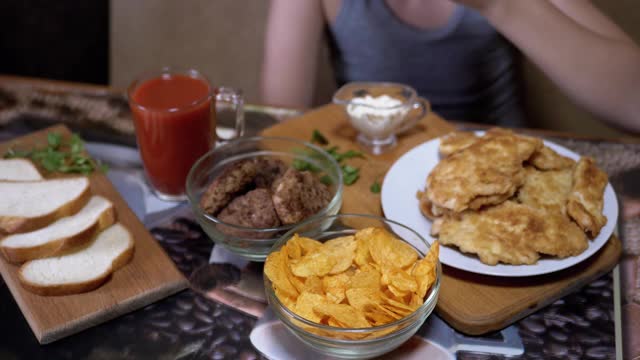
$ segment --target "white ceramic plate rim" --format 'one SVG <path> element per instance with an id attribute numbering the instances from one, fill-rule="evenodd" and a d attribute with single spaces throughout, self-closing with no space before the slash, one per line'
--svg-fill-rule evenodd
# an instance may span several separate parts
<path id="1" fill-rule="evenodd" d="M 381 196 L 382 208 L 386 218 L 399 222 L 413 229 L 431 243 L 436 239 L 430 236 L 431 222 L 421 214 L 416 193 L 424 189 L 427 176 L 439 161 L 438 150 L 440 139 L 436 138 L 415 147 L 396 160 L 387 173 L 382 185 Z M 610 183 L 605 187 L 603 212 L 608 220 L 606 224 L 595 239 L 589 240 L 589 248 L 579 255 L 562 259 L 552 258 L 541 258 L 536 264 L 528 265 L 514 265 L 500 264 L 493 266 L 484 264 L 473 254 L 465 254 L 452 247 L 444 246 L 440 247 L 440 260 L 443 264 L 463 270 L 479 274 L 508 277 L 518 277 L 540 275 L 559 271 L 580 263 L 598 251 L 607 242 L 614 230 L 618 216 L 618 200 Z M 545 140 L 544 144 L 562 155 L 578 160 L 580 155 L 564 147 Z"/>

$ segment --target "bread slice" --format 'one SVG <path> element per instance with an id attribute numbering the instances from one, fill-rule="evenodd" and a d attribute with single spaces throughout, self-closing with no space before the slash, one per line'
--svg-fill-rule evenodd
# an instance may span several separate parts
<path id="1" fill-rule="evenodd" d="M 0 251 L 8 261 L 15 263 L 51 256 L 59 253 L 67 249 L 82 245 L 90 241 L 97 233 L 115 222 L 115 210 L 113 204 L 102 196 L 93 196 L 89 201 L 80 211 L 73 215 L 59 219 L 45 227 L 29 232 L 10 235 L 0 240 Z"/>
<path id="2" fill-rule="evenodd" d="M 86 204 L 90 197 L 89 181 L 87 177 L 73 177 L 48 180 L 19 182 L 11 181 L 0 181 L 0 233 L 10 233 L 25 232 L 42 227 L 61 217 L 73 214 L 79 210 Z"/>
<path id="3" fill-rule="evenodd" d="M 42 295 L 62 295 L 79 293 L 93 290 L 106 282 L 112 273 L 129 262 L 134 252 L 134 242 L 129 231 L 122 224 L 117 223 L 102 231 L 93 241 L 83 248 L 68 251 L 61 255 L 54 257 L 35 260 L 26 263 L 19 269 L 19 279 L 23 286 L 29 291 Z"/>
<path id="4" fill-rule="evenodd" d="M 43 180 L 42 176 L 33 163 L 29 160 L 16 158 L 17 159 L 0 159 L 0 180 L 5 181 L 30 181 Z"/>

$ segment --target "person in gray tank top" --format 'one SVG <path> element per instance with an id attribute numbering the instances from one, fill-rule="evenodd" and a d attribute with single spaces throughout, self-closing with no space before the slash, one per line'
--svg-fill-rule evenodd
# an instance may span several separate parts
<path id="1" fill-rule="evenodd" d="M 415 88 L 419 95 L 429 99 L 435 112 L 448 119 L 478 122 L 487 122 L 508 126 L 524 125 L 516 76 L 515 50 L 486 20 L 474 10 L 458 5 L 446 23 L 434 29 L 424 30 L 409 26 L 398 19 L 383 1 L 369 0 L 344 0 L 334 23 L 330 26 L 332 58 L 336 79 L 339 86 L 352 81 L 387 81 L 407 84 Z"/>
<path id="2" fill-rule="evenodd" d="M 615 24 L 588 1 L 544 0 L 526 1 L 492 0 L 272 0 L 266 33 L 261 85 L 262 99 L 266 104 L 300 107 L 311 107 L 316 81 L 315 76 L 323 33 L 328 34 L 335 77 L 339 85 L 350 81 L 390 81 L 408 84 L 431 102 L 434 110 L 447 119 L 490 123 L 506 126 L 522 126 L 524 122 L 516 58 L 522 52 L 576 102 L 616 126 L 640 133 L 640 48 Z"/>

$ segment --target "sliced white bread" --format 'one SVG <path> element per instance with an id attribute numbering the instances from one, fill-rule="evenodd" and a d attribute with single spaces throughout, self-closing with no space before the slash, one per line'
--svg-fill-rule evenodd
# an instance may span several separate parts
<path id="1" fill-rule="evenodd" d="M 90 197 L 89 181 L 87 177 L 74 177 L 48 180 L 19 182 L 11 181 L 0 181 L 0 233 L 10 233 L 25 232 L 42 227 L 61 217 L 74 214 L 86 204 Z"/>
<path id="2" fill-rule="evenodd" d="M 115 210 L 113 204 L 102 196 L 93 196 L 81 210 L 73 215 L 61 218 L 42 228 L 29 232 L 10 235 L 0 240 L 0 251 L 9 262 L 18 263 L 26 261 L 55 255 L 68 249 L 82 245 L 90 241 L 100 231 L 111 225 L 115 222 Z"/>
<path id="3" fill-rule="evenodd" d="M 29 261 L 22 266 L 19 271 L 19 278 L 23 286 L 28 290 L 41 295 L 62 295 L 79 293 L 92 290 L 103 284 L 114 271 L 128 263 L 134 254 L 134 242 L 129 231 L 122 224 L 116 223 L 98 234 L 94 240 L 85 247 L 66 252 L 59 256 Z"/>
<path id="4" fill-rule="evenodd" d="M 33 163 L 29 160 L 16 158 L 17 159 L 0 159 L 0 180 L 5 181 L 30 181 L 43 180 L 42 176 Z"/>

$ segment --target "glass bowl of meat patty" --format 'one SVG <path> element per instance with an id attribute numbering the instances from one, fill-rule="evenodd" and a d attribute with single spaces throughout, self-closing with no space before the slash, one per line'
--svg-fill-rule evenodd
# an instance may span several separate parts
<path id="1" fill-rule="evenodd" d="M 208 152 L 195 163 L 189 173 L 186 181 L 187 195 L 196 218 L 203 230 L 215 243 L 251 261 L 264 261 L 272 246 L 278 238 L 302 221 L 315 217 L 322 217 L 338 214 L 342 203 L 343 181 L 340 167 L 334 158 L 321 148 L 309 143 L 291 138 L 277 137 L 249 137 L 231 141 Z"/>

